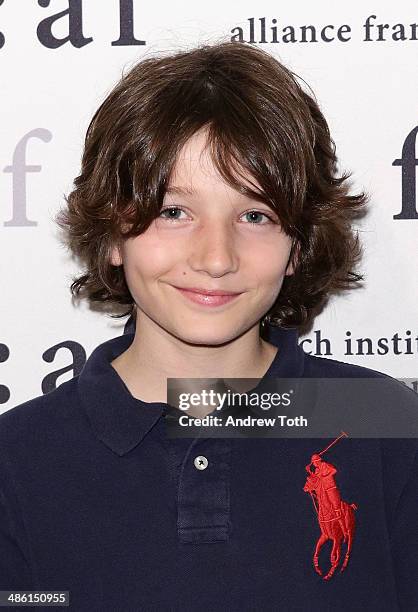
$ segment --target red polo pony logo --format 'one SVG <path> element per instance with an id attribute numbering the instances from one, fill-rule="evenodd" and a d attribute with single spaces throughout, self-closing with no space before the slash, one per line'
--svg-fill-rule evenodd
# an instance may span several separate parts
<path id="1" fill-rule="evenodd" d="M 303 490 L 310 493 L 317 516 L 321 533 L 315 547 L 313 558 L 313 564 L 316 571 L 319 575 L 323 575 L 318 559 L 321 548 L 328 539 L 332 540 L 331 563 L 331 568 L 323 578 L 327 580 L 331 578 L 336 570 L 340 561 L 342 541 L 347 544 L 345 556 L 341 568 L 341 572 L 345 569 L 348 563 L 352 546 L 355 529 L 355 512 L 357 505 L 353 503 L 349 504 L 341 499 L 340 492 L 333 478 L 337 471 L 335 466 L 322 460 L 321 456 L 342 437 L 348 437 L 344 431 L 329 446 L 320 452 L 312 455 L 310 464 L 305 467 L 308 474 Z"/>

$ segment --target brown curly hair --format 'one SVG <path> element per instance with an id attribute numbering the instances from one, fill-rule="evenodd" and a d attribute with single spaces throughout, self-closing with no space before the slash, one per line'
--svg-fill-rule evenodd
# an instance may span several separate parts
<path id="1" fill-rule="evenodd" d="M 313 93 L 307 93 L 299 82 L 303 80 L 265 51 L 247 43 L 224 41 L 214 44 L 203 44 L 192 49 L 160 54 L 143 58 L 124 75 L 96 111 L 87 129 L 80 175 L 74 179 L 74 189 L 65 198 L 66 206 L 58 212 L 55 221 L 67 234 L 69 248 L 86 266 L 84 273 L 72 280 L 71 289 L 72 296 L 85 297 L 91 302 L 109 302 L 113 311 L 121 305 L 129 305 L 119 317 L 136 314 L 135 304 L 126 282 L 123 267 L 110 264 L 111 247 L 145 231 L 158 215 L 177 155 L 188 139 L 202 127 L 208 128 L 208 140 L 213 161 L 224 180 L 242 193 L 269 205 L 278 215 L 284 230 L 293 240 L 291 254 L 295 267 L 294 274 L 285 277 L 277 300 L 263 318 L 273 325 L 306 329 L 332 293 L 356 287 L 365 277 L 354 270 L 362 255 L 362 248 L 352 222 L 363 215 L 368 198 L 366 194 L 350 195 L 347 183 L 350 173 L 338 174 L 335 144 Z M 240 169 L 245 169 L 262 187 L 252 190 L 241 179 Z"/>

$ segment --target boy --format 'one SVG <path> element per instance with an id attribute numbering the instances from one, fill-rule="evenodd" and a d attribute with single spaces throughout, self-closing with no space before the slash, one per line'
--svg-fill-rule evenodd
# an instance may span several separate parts
<path id="1" fill-rule="evenodd" d="M 356 439 L 342 434 L 339 439 L 167 438 L 165 424 L 172 411 L 167 402 L 167 378 L 390 378 L 372 370 L 305 354 L 297 342 L 298 332 L 307 327 L 332 293 L 355 286 L 363 277 L 354 271 L 362 252 L 351 222 L 364 211 L 366 195 L 348 195 L 347 175 L 337 176 L 335 148 L 326 123 L 314 99 L 303 90 L 292 73 L 265 52 L 244 43 L 222 43 L 140 61 L 116 86 L 93 117 L 87 132 L 81 173 L 57 221 L 68 232 L 70 249 L 85 263 L 85 272 L 71 284 L 72 294 L 126 309 L 117 316 L 131 315 L 124 334 L 97 346 L 79 375 L 45 395 L 20 405 L 0 416 L 0 551 L 0 590 L 68 591 L 73 610 L 412 610 L 418 608 L 418 464 L 416 439 Z M 389 385 L 397 400 L 393 414 L 404 405 L 417 409 L 416 394 L 391 379 Z M 315 455 L 307 478 L 303 467 Z"/>

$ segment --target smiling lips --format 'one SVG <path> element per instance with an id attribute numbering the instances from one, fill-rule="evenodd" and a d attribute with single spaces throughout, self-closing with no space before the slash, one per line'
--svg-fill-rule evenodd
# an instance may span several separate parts
<path id="1" fill-rule="evenodd" d="M 183 288 L 172 286 L 176 289 L 189 300 L 204 306 L 219 306 L 230 302 L 242 294 L 240 293 L 236 293 L 219 290 L 210 290 L 195 288 Z"/>

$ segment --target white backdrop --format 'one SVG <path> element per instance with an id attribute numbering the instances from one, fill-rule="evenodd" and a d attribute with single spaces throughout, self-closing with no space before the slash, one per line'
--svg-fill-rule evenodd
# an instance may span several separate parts
<path id="1" fill-rule="evenodd" d="M 335 140 L 341 168 L 353 171 L 353 191 L 365 189 L 371 194 L 370 213 L 359 225 L 365 252 L 362 269 L 366 277 L 366 287 L 335 298 L 316 320 L 312 332 L 303 338 L 305 351 L 377 369 L 394 377 L 418 379 L 418 228 L 415 142 L 418 123 L 417 101 L 418 13 L 416 0 L 351 3 L 344 5 L 326 0 L 258 3 L 245 0 L 231 4 L 220 0 L 203 3 L 186 0 L 174 2 L 130 0 L 0 0 L 1 131 L 0 150 L 0 211 L 2 306 L 0 321 L 0 413 L 77 375 L 86 357 L 102 341 L 122 333 L 125 320 L 113 321 L 85 305 L 73 306 L 68 286 L 78 266 L 61 245 L 53 218 L 79 169 L 85 130 L 94 111 L 126 69 L 146 54 L 188 48 L 202 42 L 213 42 L 241 34 L 250 43 L 250 26 L 254 25 L 254 43 L 273 54 L 308 82 L 315 92 Z M 300 26 L 314 25 L 318 42 L 303 42 Z M 330 354 L 319 348 L 315 342 L 319 337 L 330 339 Z M 69 9 L 71 13 L 56 18 L 48 35 L 47 19 Z M 129 31 L 144 45 L 128 44 Z M 112 45 L 120 36 L 122 22 L 124 45 Z M 369 338 L 369 345 L 359 349 L 360 338 Z M 325 35 L 333 41 L 321 40 L 320 30 L 326 25 Z M 290 39 L 293 26 L 295 42 L 284 42 L 283 35 Z M 276 26 L 276 42 L 272 42 L 272 26 Z M 267 40 L 261 43 L 263 21 Z M 350 336 L 351 351 L 345 341 Z"/>

